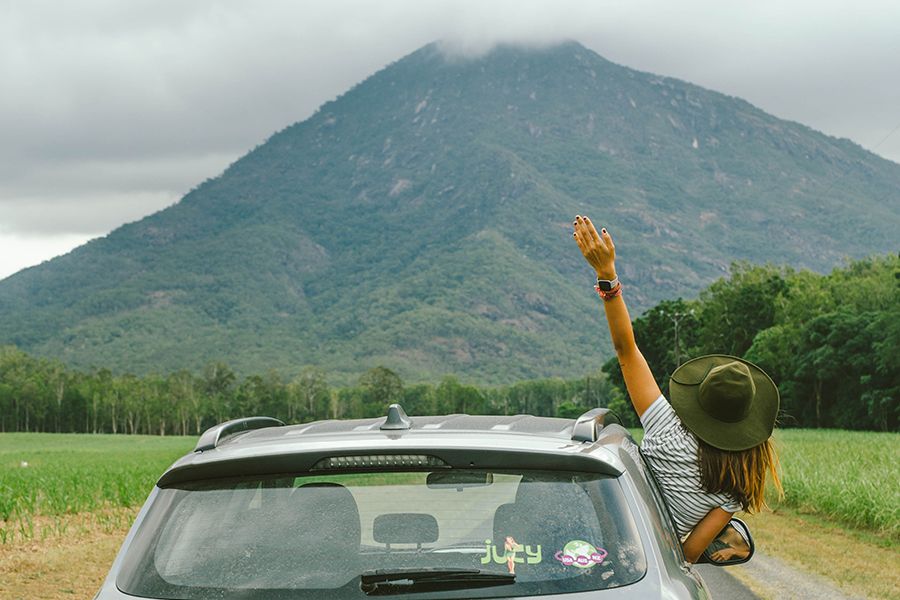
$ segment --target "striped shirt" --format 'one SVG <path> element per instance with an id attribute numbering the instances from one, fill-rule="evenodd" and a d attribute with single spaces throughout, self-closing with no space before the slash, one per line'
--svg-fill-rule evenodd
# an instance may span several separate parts
<path id="1" fill-rule="evenodd" d="M 645 432 L 641 445 L 641 452 L 659 484 L 681 537 L 687 535 L 701 519 L 713 509 L 719 507 L 731 514 L 740 510 L 742 506 L 729 495 L 708 493 L 702 486 L 698 458 L 698 442 L 695 436 L 685 428 L 667 400 L 662 395 L 647 408 L 640 418 Z"/>

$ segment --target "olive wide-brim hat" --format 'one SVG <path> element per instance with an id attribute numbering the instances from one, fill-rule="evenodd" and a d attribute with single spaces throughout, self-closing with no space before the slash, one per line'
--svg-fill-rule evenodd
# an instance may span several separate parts
<path id="1" fill-rule="evenodd" d="M 687 428 L 699 438 L 711 446 L 722 450 L 737 451 L 745 450 L 761 444 L 771 436 L 779 407 L 779 394 L 775 383 L 761 368 L 739 357 L 716 354 L 699 357 L 686 362 L 676 369 L 669 381 L 670 402 L 675 412 Z"/>

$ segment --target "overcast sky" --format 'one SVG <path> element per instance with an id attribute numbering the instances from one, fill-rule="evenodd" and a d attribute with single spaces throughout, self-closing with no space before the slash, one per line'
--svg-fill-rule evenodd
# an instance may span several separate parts
<path id="1" fill-rule="evenodd" d="M 900 1 L 645 1 L 409 0 L 254 2 L 190 0 L 74 0 L 70 1 L 0 0 L 0 278 L 69 250 L 90 239 L 174 203 L 195 184 L 213 176 L 277 130 L 311 115 L 316 108 L 383 66 L 438 38 L 466 53 L 481 53 L 497 42 L 547 43 L 573 38 L 609 59 L 626 66 L 679 78 L 747 100 L 778 117 L 799 121 L 831 135 L 848 138 L 899 163 L 900 159 Z"/>

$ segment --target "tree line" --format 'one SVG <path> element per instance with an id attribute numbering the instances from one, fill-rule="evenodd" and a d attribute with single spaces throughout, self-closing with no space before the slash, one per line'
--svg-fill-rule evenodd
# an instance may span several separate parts
<path id="1" fill-rule="evenodd" d="M 714 282 L 695 299 L 662 301 L 634 321 L 636 339 L 664 392 L 671 372 L 688 358 L 714 352 L 741 356 L 764 367 L 779 386 L 782 398 L 781 427 L 829 427 L 897 431 L 900 411 L 900 259 L 894 255 L 851 262 L 827 275 L 768 265 L 733 264 L 730 276 Z M 183 370 L 164 375 L 115 374 L 108 370 L 74 371 L 57 361 L 34 357 L 11 346 L 0 350 L 0 431 L 13 431 L 197 435 L 209 426 L 239 416 L 267 414 L 291 423 L 338 418 L 364 418 L 385 414 L 387 404 L 400 401 L 410 415 L 466 413 L 475 414 L 529 414 L 572 418 L 595 406 L 610 406 L 630 426 L 638 425 L 614 357 L 596 373 L 575 380 L 543 379 L 492 387 L 469 385 L 450 375 L 435 383 L 405 383 L 397 373 L 382 365 L 366 371 L 353 386 L 330 386 L 327 372 L 310 365 L 291 378 L 276 371 L 240 378 L 225 362 L 212 362 L 200 374 Z"/>
<path id="2" fill-rule="evenodd" d="M 475 414 L 531 414 L 547 416 L 575 417 L 594 406 L 605 405 L 620 394 L 602 373 L 574 380 L 550 379 L 527 381 L 503 387 L 485 388 L 461 383 L 455 376 L 447 376 L 436 384 L 405 384 L 397 373 L 381 365 L 365 372 L 354 386 L 336 387 L 329 385 L 326 372 L 316 367 L 304 367 L 297 376 L 288 379 L 276 371 L 241 378 L 224 362 L 209 363 L 200 375 L 183 370 L 166 375 L 115 375 L 105 368 L 86 372 L 67 370 L 59 361 L 36 358 L 10 346 L 0 348 L 0 431 L 11 431 L 196 435 L 213 425 L 242 415 L 270 415 L 291 424 L 315 420 L 366 418 L 385 414 L 388 404 L 399 401 L 410 415 L 466 413 Z"/>

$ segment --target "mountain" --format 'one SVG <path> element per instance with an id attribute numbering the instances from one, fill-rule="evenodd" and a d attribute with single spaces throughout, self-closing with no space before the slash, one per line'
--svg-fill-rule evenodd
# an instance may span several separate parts
<path id="1" fill-rule="evenodd" d="M 0 281 L 0 342 L 82 367 L 101 366 L 139 373 L 201 367 L 210 360 L 225 360 L 243 374 L 275 368 L 290 374 L 308 364 L 320 365 L 338 382 L 347 382 L 378 363 L 397 370 L 406 380 L 430 380 L 450 371 L 484 384 L 542 376 L 574 376 L 595 370 L 609 353 L 608 336 L 590 273 L 571 237 L 571 218 L 581 212 L 608 227 L 616 242 L 621 276 L 634 315 L 661 299 L 691 295 L 727 271 L 731 260 L 769 261 L 826 271 L 845 258 L 896 250 L 900 218 L 900 167 L 853 144 L 771 116 L 742 100 L 677 80 L 617 66 L 575 42 L 541 49 L 502 46 L 475 60 L 446 57 L 434 43 L 381 70 L 308 118 L 277 133 L 213 179 L 200 184 L 175 205 L 82 246 L 68 254 Z"/>

